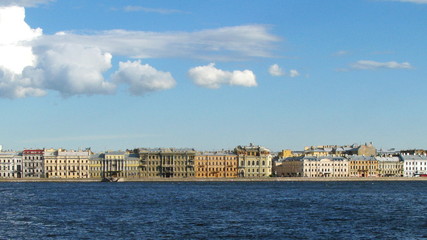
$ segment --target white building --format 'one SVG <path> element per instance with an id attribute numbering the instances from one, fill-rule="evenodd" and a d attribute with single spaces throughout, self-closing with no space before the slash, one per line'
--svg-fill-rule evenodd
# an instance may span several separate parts
<path id="1" fill-rule="evenodd" d="M 17 152 L 10 151 L 6 152 L 1 151 L 0 154 L 0 178 L 21 178 L 22 176 L 22 156 Z"/>
<path id="2" fill-rule="evenodd" d="M 349 163 L 348 159 L 344 157 L 334 156 L 307 156 L 303 158 L 303 171 L 304 177 L 349 177 Z"/>
<path id="3" fill-rule="evenodd" d="M 401 157 L 404 163 L 403 164 L 403 168 L 404 176 L 407 177 L 414 177 L 419 176 L 423 174 L 427 174 L 427 156 L 423 155 L 401 155 Z"/>

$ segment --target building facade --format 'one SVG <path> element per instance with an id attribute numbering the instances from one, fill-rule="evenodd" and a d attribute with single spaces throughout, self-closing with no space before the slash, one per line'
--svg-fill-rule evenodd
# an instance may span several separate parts
<path id="1" fill-rule="evenodd" d="M 401 157 L 403 161 L 403 172 L 405 177 L 415 177 L 423 175 L 427 175 L 427 156 L 425 155 L 408 155 L 406 154 L 401 156 Z"/>
<path id="2" fill-rule="evenodd" d="M 304 177 L 349 177 L 349 163 L 348 159 L 344 157 L 334 156 L 326 156 L 320 157 L 308 156 L 303 158 L 303 167 Z"/>
<path id="3" fill-rule="evenodd" d="M 272 175 L 272 156 L 269 149 L 261 146 L 256 146 L 252 144 L 248 146 L 239 146 L 234 149 L 235 154 L 237 154 L 238 158 L 238 173 L 239 177 L 268 177 Z"/>
<path id="4" fill-rule="evenodd" d="M 0 178 L 22 178 L 22 156 L 21 154 L 17 152 L 9 151 L 6 152 L 0 151 Z"/>
<path id="5" fill-rule="evenodd" d="M 303 175 L 303 164 L 302 157 L 286 157 L 288 158 L 284 158 L 278 159 L 279 160 L 273 162 L 273 175 L 279 177 L 302 177 Z"/>
<path id="6" fill-rule="evenodd" d="M 379 170 L 378 161 L 375 157 L 371 156 L 358 156 L 354 155 L 356 156 L 350 156 L 350 163 L 349 165 L 350 177 L 375 177 L 379 176 Z"/>
<path id="7" fill-rule="evenodd" d="M 236 178 L 238 175 L 238 171 L 237 155 L 232 153 L 222 152 L 204 152 L 196 154 L 194 159 L 195 169 L 195 178 Z"/>
<path id="8" fill-rule="evenodd" d="M 382 157 L 375 157 L 375 158 L 378 162 L 378 175 L 381 177 L 402 177 L 403 175 L 403 161 L 401 161 L 399 157 L 393 156 L 384 157 L 386 156 Z"/>
<path id="9" fill-rule="evenodd" d="M 193 177 L 195 176 L 194 163 L 196 152 L 194 149 L 185 149 L 163 148 L 157 149 L 138 149 L 138 152 L 140 159 L 141 177 L 158 178 L 182 178 Z"/>
<path id="10" fill-rule="evenodd" d="M 25 178 L 41 178 L 45 176 L 44 171 L 44 150 L 42 149 L 32 149 L 27 150 L 22 151 L 22 160 L 23 172 L 22 177 Z"/>
<path id="11" fill-rule="evenodd" d="M 45 149 L 44 154 L 44 172 L 46 178 L 89 178 L 90 176 L 89 158 L 90 154 L 89 150 L 82 151 L 82 150 L 77 151 L 73 150 L 57 149 Z"/>
<path id="12" fill-rule="evenodd" d="M 89 158 L 89 169 L 90 177 L 93 178 L 101 178 L 104 176 L 103 171 L 103 165 L 105 157 L 104 156 L 105 153 L 93 153 L 95 154 L 91 154 Z"/>

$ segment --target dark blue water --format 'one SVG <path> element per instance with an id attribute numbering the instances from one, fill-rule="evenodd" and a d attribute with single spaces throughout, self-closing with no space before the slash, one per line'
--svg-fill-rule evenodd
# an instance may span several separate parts
<path id="1" fill-rule="evenodd" d="M 427 182 L 273 182 L 181 183 L 0 183 L 0 239 L 427 239 Z"/>

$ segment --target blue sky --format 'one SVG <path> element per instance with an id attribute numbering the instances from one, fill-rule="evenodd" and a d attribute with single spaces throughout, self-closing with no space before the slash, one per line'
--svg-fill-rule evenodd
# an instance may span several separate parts
<path id="1" fill-rule="evenodd" d="M 233 0 L 200 1 L 78 0 L 6 0 L 0 3 L 0 65 L 1 143 L 6 149 L 41 148 L 91 148 L 97 151 L 143 147 L 193 147 L 200 150 L 232 149 L 236 146 L 251 143 L 263 145 L 275 151 L 288 148 L 300 150 L 309 145 L 346 144 L 372 142 L 378 148 L 426 148 L 425 105 L 426 73 L 427 1 L 419 0 L 394 1 L 380 0 L 328 0 L 324 1 L 294 0 L 247 1 Z"/>

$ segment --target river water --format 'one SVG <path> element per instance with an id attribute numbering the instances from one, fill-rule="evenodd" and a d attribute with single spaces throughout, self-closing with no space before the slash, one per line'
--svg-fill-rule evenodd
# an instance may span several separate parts
<path id="1" fill-rule="evenodd" d="M 408 182 L 196 182 L 78 183 L 0 183 L 0 239 L 427 239 L 427 182 Z"/>

